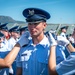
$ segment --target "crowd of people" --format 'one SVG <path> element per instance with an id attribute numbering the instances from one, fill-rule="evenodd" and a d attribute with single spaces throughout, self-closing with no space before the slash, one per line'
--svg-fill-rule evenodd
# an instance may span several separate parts
<path id="1" fill-rule="evenodd" d="M 14 26 L 9 29 L 8 28 L 7 23 L 3 23 L 5 24 L 0 24 L 0 58 L 3 58 L 10 52 L 17 42 L 22 34 L 23 34 L 24 31 L 27 31 L 28 28 L 26 27 L 19 28 L 19 26 Z M 16 70 L 16 66 L 15 68 L 16 62 L 15 60 L 14 62 L 8 69 L 6 68 L 7 69 L 2 69 L 0 73 L 2 75 L 7 75 L 11 73 L 12 75 L 13 73 L 16 74 L 15 72 Z"/>
<path id="2" fill-rule="evenodd" d="M 27 24 L 28 22 L 28 26 L 26 27 L 19 28 L 19 26 L 15 26 L 11 28 L 8 30 L 7 23 L 3 24 L 0 25 L 0 75 L 74 75 L 75 73 L 75 63 L 75 54 L 74 41 L 72 44 L 71 37 L 69 38 L 66 37 L 66 27 L 62 27 L 61 29 L 61 33 L 60 35 L 56 35 L 55 32 L 49 31 L 48 30 L 45 34 L 45 29 L 47 25 L 46 21 L 49 19 L 50 19 L 51 15 L 46 11 L 38 8 L 27 8 L 23 11 L 23 15 L 26 19 Z M 73 36 L 74 34 L 75 32 L 73 32 Z"/>

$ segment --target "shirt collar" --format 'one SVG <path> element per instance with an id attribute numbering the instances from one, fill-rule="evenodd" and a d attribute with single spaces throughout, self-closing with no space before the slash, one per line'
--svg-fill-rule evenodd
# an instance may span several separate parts
<path id="1" fill-rule="evenodd" d="M 41 45 L 45 47 L 48 43 L 49 46 L 50 44 L 47 37 L 44 35 L 44 37 L 41 42 L 36 45 Z M 29 45 L 33 45 L 33 43 L 31 39 Z"/>
<path id="2" fill-rule="evenodd" d="M 48 38 L 44 35 L 44 36 L 43 40 L 38 44 L 42 45 L 45 45 L 49 44 Z"/>

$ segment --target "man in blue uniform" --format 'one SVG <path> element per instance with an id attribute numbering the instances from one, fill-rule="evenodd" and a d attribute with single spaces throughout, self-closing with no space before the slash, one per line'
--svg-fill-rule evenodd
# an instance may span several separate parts
<path id="1" fill-rule="evenodd" d="M 30 38 L 29 44 L 26 46 L 21 48 L 21 49 L 17 58 L 17 75 L 48 75 L 48 59 L 50 46 L 51 44 L 49 42 L 48 38 L 44 35 L 44 31 L 47 25 L 46 22 L 46 20 L 50 18 L 50 14 L 47 12 L 41 9 L 35 8 L 28 8 L 24 10 L 23 13 L 23 14 L 26 19 L 27 24 L 28 22 L 28 27 L 30 34 L 32 38 L 31 40 Z"/>

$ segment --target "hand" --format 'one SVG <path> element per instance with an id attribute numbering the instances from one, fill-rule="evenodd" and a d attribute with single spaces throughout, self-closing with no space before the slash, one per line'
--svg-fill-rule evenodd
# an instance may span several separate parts
<path id="1" fill-rule="evenodd" d="M 55 40 L 50 32 L 48 32 L 48 38 L 51 45 L 52 46 L 57 45 L 57 44 L 56 40 Z"/>
<path id="2" fill-rule="evenodd" d="M 57 39 L 58 45 L 66 46 L 70 43 L 67 39 L 62 36 L 57 36 Z"/>
<path id="3" fill-rule="evenodd" d="M 20 44 L 20 48 L 21 47 L 28 44 L 29 42 L 28 36 L 29 37 L 30 36 L 28 31 L 26 31 L 20 38 L 18 42 Z"/>

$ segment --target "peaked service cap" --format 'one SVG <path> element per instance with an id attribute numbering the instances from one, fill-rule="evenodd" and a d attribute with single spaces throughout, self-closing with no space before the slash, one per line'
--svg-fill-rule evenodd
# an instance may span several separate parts
<path id="1" fill-rule="evenodd" d="M 36 8 L 27 8 L 23 11 L 23 15 L 26 19 L 26 22 L 34 22 L 41 21 L 45 21 L 51 17 L 49 13 L 46 11 L 42 9 Z"/>

